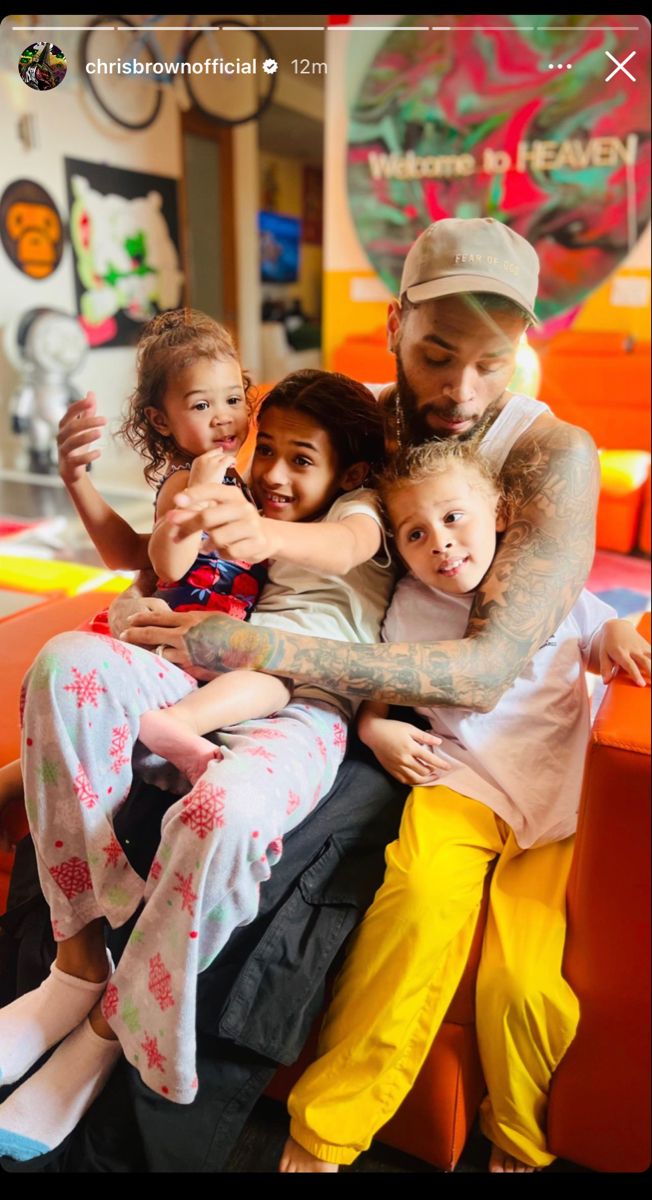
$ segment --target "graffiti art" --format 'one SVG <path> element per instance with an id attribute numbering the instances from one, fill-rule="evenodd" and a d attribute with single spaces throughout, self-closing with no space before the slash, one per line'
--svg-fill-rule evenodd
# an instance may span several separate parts
<path id="1" fill-rule="evenodd" d="M 440 16 L 402 18 L 402 28 L 387 33 L 363 73 L 359 65 L 359 41 L 353 41 L 348 66 L 350 93 L 347 165 L 349 204 L 358 235 L 372 265 L 394 293 L 398 288 L 403 261 L 411 243 L 424 227 L 438 218 L 492 216 L 507 223 L 535 246 L 541 260 L 541 283 L 537 312 L 545 320 L 577 306 L 612 272 L 637 241 L 650 216 L 650 116 L 647 88 L 636 83 L 649 75 L 649 38 L 632 40 L 630 17 L 618 16 L 607 30 L 598 16 L 500 17 Z M 617 67 L 635 49 L 629 72 Z M 429 24 L 446 28 L 412 29 Z"/>
<path id="2" fill-rule="evenodd" d="M 70 235 L 75 257 L 78 310 L 91 346 L 131 344 L 137 340 L 140 325 L 158 312 L 180 304 L 183 278 L 178 243 L 176 180 L 66 158 L 66 169 L 70 202 Z"/>

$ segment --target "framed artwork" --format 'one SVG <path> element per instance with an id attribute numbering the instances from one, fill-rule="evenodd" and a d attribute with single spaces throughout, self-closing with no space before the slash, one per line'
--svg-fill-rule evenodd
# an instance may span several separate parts
<path id="1" fill-rule="evenodd" d="M 64 237 L 63 224 L 56 205 L 50 194 L 39 183 L 29 179 L 17 179 L 8 184 L 0 199 L 0 238 L 6 254 L 17 269 L 34 281 L 49 277 L 59 264 L 62 254 Z"/>
<path id="2" fill-rule="evenodd" d="M 298 218 L 281 214 L 261 211 L 258 215 L 258 221 L 260 244 L 261 276 L 262 283 L 285 283 L 296 282 L 299 277 L 299 268 L 301 233 L 301 222 Z"/>
<path id="3" fill-rule="evenodd" d="M 70 218 L 70 237 L 74 254 L 76 299 L 81 322 L 92 347 L 128 345 L 136 342 L 142 324 L 158 312 L 177 307 L 181 302 L 183 278 L 180 259 L 177 190 L 175 179 L 66 158 L 65 162 Z"/>

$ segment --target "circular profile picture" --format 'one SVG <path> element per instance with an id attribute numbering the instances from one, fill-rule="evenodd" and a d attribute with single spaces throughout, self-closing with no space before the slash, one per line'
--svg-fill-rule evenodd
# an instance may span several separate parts
<path id="1" fill-rule="evenodd" d="M 62 50 L 52 42 L 38 42 L 32 44 L 24 49 L 19 59 L 18 68 L 19 73 L 25 84 L 34 90 L 47 91 L 57 87 L 63 80 L 68 69 L 66 59 Z"/>

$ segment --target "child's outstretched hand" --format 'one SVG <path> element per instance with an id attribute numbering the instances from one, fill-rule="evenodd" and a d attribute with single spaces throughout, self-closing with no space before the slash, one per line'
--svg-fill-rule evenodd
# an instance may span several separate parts
<path id="1" fill-rule="evenodd" d="M 85 476 L 87 464 L 101 457 L 100 450 L 91 446 L 100 438 L 108 419 L 96 413 L 96 399 L 94 393 L 89 392 L 80 400 L 75 402 L 69 407 L 59 423 L 57 442 L 58 446 L 58 469 L 63 482 L 68 486 L 79 482 Z"/>
<path id="2" fill-rule="evenodd" d="M 638 632 L 630 622 L 620 619 L 606 621 L 601 631 L 599 646 L 599 671 L 605 683 L 609 683 L 622 668 L 638 686 L 645 687 L 651 680 L 651 646 Z"/>
<path id="3" fill-rule="evenodd" d="M 166 520 L 179 528 L 179 539 L 201 529 L 221 556 L 230 561 L 262 562 L 276 553 L 276 545 L 273 538 L 273 528 L 276 522 L 261 517 L 254 504 L 249 502 L 241 489 L 229 485 L 207 484 L 193 486 L 191 481 L 188 488 L 175 496 L 174 505 L 166 515 Z"/>
<path id="4" fill-rule="evenodd" d="M 395 779 L 402 783 L 421 786 L 436 782 L 440 772 L 450 771 L 450 765 L 443 759 L 438 757 L 431 748 L 440 744 L 442 739 L 427 731 L 403 722 L 385 719 L 374 724 L 373 735 L 364 738 L 381 764 Z"/>

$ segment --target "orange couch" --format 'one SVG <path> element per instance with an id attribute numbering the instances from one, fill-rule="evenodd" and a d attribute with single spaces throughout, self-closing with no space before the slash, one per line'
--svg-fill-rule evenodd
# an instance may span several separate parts
<path id="1" fill-rule="evenodd" d="M 548 1124 L 551 1149 L 559 1155 L 599 1171 L 644 1171 L 650 1164 L 650 742 L 651 693 L 619 679 L 609 690 L 595 722 L 585 775 L 575 856 L 568 887 L 569 927 L 565 956 L 565 972 L 582 1005 L 578 1034 L 555 1075 L 551 1092 Z M 650 614 L 645 615 L 639 628 L 650 640 Z"/>
<path id="2" fill-rule="evenodd" d="M 586 771 L 577 847 L 569 893 L 570 924 L 566 959 L 568 976 L 580 999 L 582 1014 L 578 1035 L 553 1081 L 550 1111 L 550 1145 L 554 1153 L 597 1170 L 638 1171 L 649 1161 L 649 916 L 649 858 L 650 694 L 619 678 L 612 684 L 596 723 Z M 474 985 L 484 922 L 481 912 L 467 969 L 415 1087 L 395 1117 L 379 1135 L 383 1141 L 448 1171 L 453 1169 L 461 1153 L 484 1090 L 474 1026 Z M 99 597 L 87 594 L 43 605 L 0 622 L 0 661 L 4 662 L 5 718 L 0 729 L 0 762 L 8 761 L 18 754 L 17 711 L 21 677 L 40 646 L 55 633 L 74 627 L 97 610 Z M 314 1050 L 316 1031 L 300 1062 L 277 1073 L 270 1092 L 282 1100 Z M 15 839 L 27 831 L 23 812 L 0 813 L 0 823 Z M 12 857 L 0 858 L 0 912 L 3 908 Z"/>

